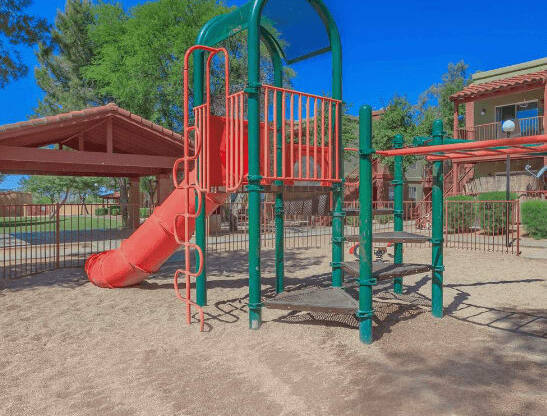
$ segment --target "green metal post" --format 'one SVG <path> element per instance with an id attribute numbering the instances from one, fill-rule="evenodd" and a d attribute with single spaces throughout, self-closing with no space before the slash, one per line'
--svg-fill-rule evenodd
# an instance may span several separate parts
<path id="1" fill-rule="evenodd" d="M 196 220 L 195 229 L 196 243 L 202 251 L 203 255 L 203 266 L 201 274 L 196 279 L 196 303 L 201 306 L 207 305 L 207 287 L 206 264 L 206 231 L 205 200 L 204 195 L 202 195 L 201 205 L 203 208 Z M 204 55 L 203 51 L 197 50 L 194 54 L 194 106 L 203 104 L 204 84 Z M 196 267 L 198 270 L 200 266 L 198 258 Z M 196 196 L 196 206 L 199 203 Z"/>
<path id="2" fill-rule="evenodd" d="M 403 171 L 403 156 L 396 156 L 394 159 L 394 179 L 392 183 L 394 186 L 394 231 L 403 231 L 403 216 L 404 212 L 403 201 L 404 182 Z M 403 243 L 396 243 L 394 249 L 394 264 L 403 264 Z M 398 294 L 402 294 L 402 277 L 396 277 L 394 280 L 394 292 Z M 399 134 L 394 137 L 393 146 L 394 149 L 399 149 L 403 147 L 403 136 Z"/>
<path id="3" fill-rule="evenodd" d="M 443 273 L 444 269 L 443 260 L 443 161 L 435 161 L 433 164 L 432 211 L 432 237 L 431 241 L 432 245 L 432 315 L 439 318 L 443 317 Z M 433 124 L 433 136 L 432 145 L 439 145 L 443 143 L 443 125 L 442 120 L 435 120 Z"/>
<path id="4" fill-rule="evenodd" d="M 275 198 L 275 253 L 276 275 L 276 292 L 280 293 L 284 291 L 284 209 L 283 192 L 277 192 Z M 277 131 L 273 133 L 277 135 L 277 164 L 276 168 L 278 172 L 282 172 L 283 162 L 283 157 L 282 148 L 283 140 L 281 127 L 284 117 L 282 113 L 282 107 L 281 103 L 283 95 L 281 92 L 276 92 L 277 108 L 277 114 L 275 114 L 277 125 Z M 281 59 L 278 53 L 272 53 L 272 60 L 274 68 L 274 84 L 279 87 L 283 87 L 283 69 Z M 283 186 L 283 181 L 280 180 L 273 183 L 278 186 Z"/>
<path id="5" fill-rule="evenodd" d="M 262 192 L 260 169 L 260 95 L 261 87 L 259 82 L 260 68 L 259 64 L 260 58 L 260 17 L 262 4 L 256 4 L 249 22 L 248 33 L 248 84 L 245 90 L 248 97 L 248 183 L 249 199 L 248 203 L 249 233 L 249 325 L 250 329 L 258 329 L 261 325 L 261 312 L 262 308 L 261 295 L 261 263 L 260 255 L 261 249 L 260 220 L 261 190 Z"/>
<path id="6" fill-rule="evenodd" d="M 335 183 L 332 188 L 333 190 L 333 208 L 332 231 L 332 287 L 342 287 L 343 275 L 342 264 L 344 260 L 344 224 L 345 212 L 343 211 L 344 189 L 343 150 L 343 146 L 341 134 L 342 112 L 341 106 L 338 113 L 339 132 L 337 140 L 338 144 L 338 161 L 340 172 L 341 183 Z M 330 14 L 327 19 L 329 22 L 329 34 L 332 50 L 332 80 L 333 98 L 342 100 L 342 49 L 339 34 L 335 24 Z"/>
<path id="7" fill-rule="evenodd" d="M 360 340 L 364 343 L 368 344 L 372 343 L 372 320 L 374 313 L 372 305 L 372 299 L 373 287 L 376 283 L 372 276 L 372 218 L 373 214 L 372 203 L 372 155 L 375 151 L 372 147 L 372 108 L 367 105 L 360 108 L 359 117 L 359 200 L 360 205 L 359 252 L 359 309 L 356 314 L 359 321 Z"/>

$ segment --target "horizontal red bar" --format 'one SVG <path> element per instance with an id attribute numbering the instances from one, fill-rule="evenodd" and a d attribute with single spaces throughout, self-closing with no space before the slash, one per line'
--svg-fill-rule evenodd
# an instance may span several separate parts
<path id="1" fill-rule="evenodd" d="M 547 135 L 540 135 L 525 137 L 479 141 L 471 141 L 468 143 L 459 143 L 442 145 L 424 146 L 412 148 L 394 149 L 381 151 L 381 150 L 376 151 L 377 154 L 389 157 L 409 155 L 429 155 L 433 157 L 439 157 L 433 153 L 440 153 L 444 152 L 476 150 L 507 146 L 509 149 L 496 149 L 493 151 L 504 150 L 509 150 L 509 154 L 518 153 L 534 153 L 542 150 L 543 146 L 532 148 L 526 150 L 515 148 L 510 148 L 511 146 L 516 145 L 547 143 Z M 458 155 L 458 158 L 464 158 L 469 156 Z M 444 158 L 450 158 L 445 155 Z"/>

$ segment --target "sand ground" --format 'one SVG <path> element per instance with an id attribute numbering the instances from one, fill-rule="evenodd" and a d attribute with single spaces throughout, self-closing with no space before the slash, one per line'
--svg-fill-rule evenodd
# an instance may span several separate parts
<path id="1" fill-rule="evenodd" d="M 405 304 L 395 300 L 385 288 L 376 290 L 375 343 L 367 347 L 359 343 L 355 320 L 348 316 L 264 310 L 264 324 L 258 332 L 247 330 L 247 260 L 245 252 L 209 255 L 210 287 L 205 332 L 200 334 L 197 322 L 187 327 L 183 304 L 174 297 L 171 280 L 175 265 L 167 264 L 159 275 L 138 287 L 114 290 L 99 289 L 89 284 L 80 268 L 51 272 L 0 284 L 0 415 L 117 415 L 434 415 L 543 415 L 547 406 L 547 312 L 547 265 L 545 261 L 447 249 L 445 263 L 445 318 L 433 319 L 427 309 L 431 289 L 428 275 L 405 278 Z M 319 250 L 290 250 L 286 256 L 287 290 L 328 278 L 330 252 Z M 263 283 L 265 297 L 273 295 L 273 251 L 264 252 Z M 409 249 L 405 251 L 406 260 L 419 262 L 431 257 L 428 249 Z"/>

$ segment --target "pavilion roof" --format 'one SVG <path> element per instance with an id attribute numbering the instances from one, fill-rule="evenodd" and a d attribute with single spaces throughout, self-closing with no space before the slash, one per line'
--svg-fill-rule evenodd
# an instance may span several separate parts
<path id="1" fill-rule="evenodd" d="M 177 156 L 182 154 L 182 139 L 181 135 L 143 118 L 111 103 L 107 105 L 40 118 L 0 126 L 0 145 L 27 147 L 43 147 L 53 144 L 61 144 L 78 150 L 80 137 L 82 137 L 86 151 L 105 152 L 107 132 L 106 124 L 107 120 L 112 120 L 113 151 L 117 153 L 132 154 L 143 154 L 163 156 Z"/>

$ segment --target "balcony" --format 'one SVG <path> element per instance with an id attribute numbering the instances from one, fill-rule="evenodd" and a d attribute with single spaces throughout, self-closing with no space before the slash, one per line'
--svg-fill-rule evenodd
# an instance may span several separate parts
<path id="1" fill-rule="evenodd" d="M 521 118 L 516 118 L 515 123 L 516 127 L 515 131 L 508 136 L 501 128 L 501 122 L 497 122 L 473 126 L 472 130 L 464 128 L 458 129 L 458 139 L 475 140 L 487 140 L 504 138 L 523 137 L 544 134 L 543 116 L 535 116 L 537 117 Z"/>

